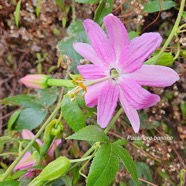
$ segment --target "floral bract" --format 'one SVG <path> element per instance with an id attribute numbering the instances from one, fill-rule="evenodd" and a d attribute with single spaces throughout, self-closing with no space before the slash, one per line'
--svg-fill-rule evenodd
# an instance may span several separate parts
<path id="1" fill-rule="evenodd" d="M 137 110 L 151 107 L 161 100 L 158 95 L 151 93 L 142 87 L 142 85 L 149 86 L 164 87 L 169 86 L 179 79 L 178 75 L 175 71 L 168 67 L 153 65 L 143 65 L 144 61 L 160 46 L 162 39 L 159 33 L 146 33 L 129 41 L 128 34 L 122 22 L 116 17 L 109 13 L 104 19 L 104 26 L 105 24 L 107 34 L 102 30 L 100 26 L 93 21 L 88 19 L 84 21 L 85 30 L 91 44 L 81 43 L 74 43 L 74 49 L 81 55 L 94 64 L 92 64 L 78 66 L 78 70 L 85 80 L 93 80 L 113 75 L 118 73 L 118 77 L 87 87 L 87 92 L 85 95 L 86 106 L 93 107 L 97 105 L 97 122 L 103 129 L 107 126 L 114 113 L 118 100 L 119 99 L 124 110 L 135 132 L 138 132 L 140 127 L 140 121 Z"/>

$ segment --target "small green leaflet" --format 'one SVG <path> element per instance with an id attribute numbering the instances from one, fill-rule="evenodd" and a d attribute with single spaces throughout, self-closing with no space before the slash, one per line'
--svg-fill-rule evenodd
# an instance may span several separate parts
<path id="1" fill-rule="evenodd" d="M 99 127 L 98 126 L 90 125 L 91 126 L 87 126 L 79 130 L 79 131 L 68 137 L 65 139 L 70 139 L 83 140 L 87 141 L 100 142 L 108 142 L 108 139 L 106 135 L 103 130 Z"/>
<path id="2" fill-rule="evenodd" d="M 91 165 L 87 179 L 87 186 L 108 186 L 114 179 L 119 167 L 119 159 L 117 154 L 113 145 L 109 143 L 102 145 L 96 153 Z"/>
<path id="3" fill-rule="evenodd" d="M 129 153 L 122 147 L 118 145 L 114 145 L 114 148 L 118 155 L 122 161 L 122 162 L 126 168 L 129 173 L 136 184 L 137 185 L 139 185 L 137 173 L 135 165 Z"/>

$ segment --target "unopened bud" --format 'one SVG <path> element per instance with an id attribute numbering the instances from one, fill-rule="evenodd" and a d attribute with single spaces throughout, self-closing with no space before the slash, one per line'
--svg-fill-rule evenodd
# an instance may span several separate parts
<path id="1" fill-rule="evenodd" d="M 52 77 L 47 75 L 41 74 L 37 74 L 35 75 L 28 75 L 22 78 L 21 79 L 20 81 L 26 86 L 32 88 L 43 89 L 48 87 L 47 81 Z"/>

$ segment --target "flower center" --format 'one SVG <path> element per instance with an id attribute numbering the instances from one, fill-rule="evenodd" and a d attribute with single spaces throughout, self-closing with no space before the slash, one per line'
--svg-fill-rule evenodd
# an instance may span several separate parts
<path id="1" fill-rule="evenodd" d="M 118 71 L 114 68 L 111 68 L 110 71 L 110 76 L 115 76 L 111 79 L 115 80 L 116 80 L 116 79 L 119 75 Z"/>

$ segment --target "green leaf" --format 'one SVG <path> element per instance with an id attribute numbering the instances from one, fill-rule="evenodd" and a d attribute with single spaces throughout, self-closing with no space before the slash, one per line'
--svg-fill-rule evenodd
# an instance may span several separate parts
<path id="1" fill-rule="evenodd" d="M 21 5 L 21 0 L 19 0 L 16 6 L 16 9 L 14 13 L 15 15 L 15 21 L 17 28 L 19 25 L 20 11 Z"/>
<path id="2" fill-rule="evenodd" d="M 103 22 L 103 18 L 107 15 L 112 12 L 114 1 L 115 0 L 101 0 L 101 1 L 97 9 L 96 10 L 94 18 L 94 21 L 101 25 Z"/>
<path id="3" fill-rule="evenodd" d="M 77 42 L 78 41 L 82 42 L 86 42 L 87 38 L 85 33 L 84 28 L 81 21 L 78 21 L 71 23 L 67 30 L 68 36 L 66 37 L 58 43 L 58 48 L 62 55 L 67 55 L 72 61 L 72 63 L 70 64 L 74 72 L 77 73 L 77 65 L 80 64 L 80 59 L 82 59 L 82 57 L 75 51 L 73 47 L 73 43 Z"/>
<path id="4" fill-rule="evenodd" d="M 149 1 L 145 4 L 144 9 L 145 12 L 152 13 L 161 11 L 166 10 L 167 10 L 176 6 L 176 3 L 174 1 L 170 0 L 165 1 L 153 0 L 154 1 Z"/>
<path id="5" fill-rule="evenodd" d="M 119 157 L 121 158 L 122 162 L 131 176 L 134 181 L 135 181 L 136 185 L 139 185 L 138 180 L 138 178 L 136 168 L 134 163 L 129 153 L 125 149 L 120 146 L 116 145 L 114 145 L 115 148 L 117 152 Z"/>
<path id="6" fill-rule="evenodd" d="M 20 109 L 16 111 L 10 116 L 8 123 L 8 130 L 11 130 L 13 125 L 20 114 L 22 110 L 23 109 Z"/>
<path id="7" fill-rule="evenodd" d="M 127 34 L 129 35 L 129 39 L 132 40 L 134 38 L 139 36 L 139 33 L 134 31 L 131 31 Z"/>
<path id="8" fill-rule="evenodd" d="M 13 179 L 17 179 L 21 177 L 28 172 L 26 171 L 28 170 L 19 170 L 15 172 L 11 177 Z"/>
<path id="9" fill-rule="evenodd" d="M 77 131 L 82 128 L 85 127 L 85 118 L 83 113 L 79 107 L 76 102 L 72 102 L 68 96 L 66 96 L 65 95 L 64 100 L 61 107 L 62 113 L 63 116 L 68 125 L 72 128 L 72 130 L 76 132 Z"/>
<path id="10" fill-rule="evenodd" d="M 183 118 L 186 118 L 186 102 L 182 102 L 180 105 L 180 107 Z"/>
<path id="11" fill-rule="evenodd" d="M 98 3 L 100 1 L 98 0 L 75 0 L 75 2 L 82 3 Z"/>
<path id="12" fill-rule="evenodd" d="M 109 143 L 107 144 L 102 145 L 95 155 L 95 156 L 92 162 L 87 180 L 87 186 L 106 186 L 110 184 L 113 180 L 117 172 L 119 165 L 119 160 L 112 144 Z"/>
<path id="13" fill-rule="evenodd" d="M 164 52 L 157 61 L 156 64 L 156 65 L 167 66 L 171 66 L 172 65 L 174 60 L 173 61 L 173 57 L 172 53 L 170 53 Z M 145 64 L 154 64 L 156 59 L 157 55 L 156 55 L 152 57 L 145 62 Z"/>
<path id="14" fill-rule="evenodd" d="M 65 139 L 70 139 L 83 140 L 87 141 L 100 142 L 108 142 L 108 139 L 106 135 L 103 130 L 99 127 L 98 126 L 90 125 L 91 126 L 87 126 L 79 130 L 79 131 L 68 137 Z"/>
<path id="15" fill-rule="evenodd" d="M 82 59 L 82 57 L 75 51 L 73 47 L 73 43 L 77 42 L 78 41 L 76 37 L 67 37 L 65 38 L 58 43 L 58 47 L 59 51 L 62 53 L 63 56 L 65 54 L 66 55 L 70 57 L 70 58 L 73 62 L 72 61 L 71 66 L 75 73 L 76 72 L 77 74 L 77 69 L 76 67 L 79 63 L 80 65 L 80 59 Z"/>
<path id="16" fill-rule="evenodd" d="M 6 180 L 8 181 L 4 181 L 0 183 L 0 186 L 19 186 L 19 184 L 20 182 L 13 180 Z"/>
<path id="17" fill-rule="evenodd" d="M 119 139 L 117 140 L 112 144 L 117 145 L 121 145 L 119 146 L 123 145 L 126 145 L 128 142 L 128 140 L 124 139 Z"/>
<path id="18" fill-rule="evenodd" d="M 23 109 L 15 123 L 14 129 L 17 130 L 27 129 L 31 130 L 36 128 L 42 123 L 46 116 L 47 116 L 48 112 L 41 107 L 34 107 L 30 108 L 27 108 Z"/>
<path id="19" fill-rule="evenodd" d="M 6 104 L 19 105 L 25 107 L 35 107 L 38 105 L 34 102 L 36 101 L 35 98 L 35 97 L 27 95 L 21 94 L 19 95 L 13 96 L 6 98 L 2 100 L 1 99 L 1 103 Z"/>
<path id="20" fill-rule="evenodd" d="M 75 37 L 81 41 L 83 41 L 87 39 L 86 34 L 85 36 L 85 32 L 82 21 L 78 20 L 76 21 L 71 23 L 67 30 L 67 34 L 70 36 L 74 36 Z"/>
<path id="21" fill-rule="evenodd" d="M 186 19 L 186 11 L 184 11 L 182 15 L 183 18 Z"/>
<path id="22" fill-rule="evenodd" d="M 38 96 L 37 94 L 38 99 L 38 103 L 44 106 L 44 107 L 48 107 L 52 105 L 56 101 L 57 97 L 58 91 L 57 87 L 50 87 L 52 88 L 42 89 L 38 90 Z"/>

